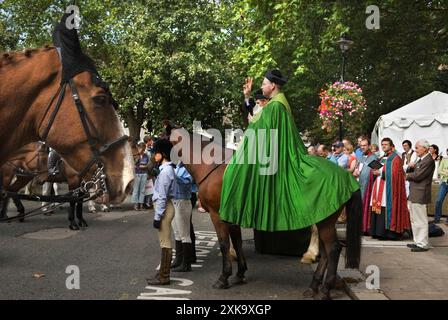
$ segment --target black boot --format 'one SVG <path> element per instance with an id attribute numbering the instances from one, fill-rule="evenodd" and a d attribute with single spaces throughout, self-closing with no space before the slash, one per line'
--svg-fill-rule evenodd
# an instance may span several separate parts
<path id="1" fill-rule="evenodd" d="M 170 283 L 170 268 L 172 257 L 172 249 L 170 248 L 162 248 L 161 261 L 160 268 L 155 277 L 150 279 L 146 279 L 148 284 L 151 285 L 169 285 Z"/>
<path id="2" fill-rule="evenodd" d="M 180 241 L 176 240 L 175 243 L 176 256 L 172 264 L 171 263 L 171 268 L 176 268 L 180 266 L 182 262 L 183 258 L 183 250 L 182 241 Z"/>
<path id="3" fill-rule="evenodd" d="M 183 258 L 182 262 L 180 266 L 171 270 L 174 272 L 189 272 L 192 270 L 191 265 L 192 258 L 193 252 L 193 245 L 190 243 L 183 243 Z"/>

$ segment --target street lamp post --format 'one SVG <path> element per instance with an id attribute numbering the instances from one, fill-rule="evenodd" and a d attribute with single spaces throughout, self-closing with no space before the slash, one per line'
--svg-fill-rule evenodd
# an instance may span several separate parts
<path id="1" fill-rule="evenodd" d="M 349 39 L 346 35 L 343 35 L 337 42 L 339 45 L 342 55 L 341 75 L 340 82 L 342 83 L 344 82 L 345 70 L 345 66 L 347 57 L 347 53 L 349 49 L 350 49 L 354 42 Z M 343 126 L 344 110 L 342 110 L 342 114 L 339 119 L 339 141 L 343 140 L 344 131 L 343 133 Z"/>

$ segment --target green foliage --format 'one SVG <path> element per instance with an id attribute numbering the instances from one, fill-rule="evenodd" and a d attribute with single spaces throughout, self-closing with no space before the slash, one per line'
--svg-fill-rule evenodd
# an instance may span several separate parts
<path id="1" fill-rule="evenodd" d="M 346 119 L 359 125 L 358 129 L 351 132 L 352 138 L 361 133 L 370 133 L 378 117 L 434 90 L 447 90 L 448 38 L 448 9 L 446 1 L 422 0 L 387 0 L 378 2 L 381 15 L 380 30 L 368 30 L 365 25 L 367 7 L 372 1 L 260 0 L 181 0 L 155 1 L 81 0 L 76 2 L 81 11 L 81 42 L 87 52 L 97 63 L 102 76 L 110 83 L 115 98 L 119 101 L 121 114 L 135 136 L 146 119 L 149 129 L 155 133 L 160 129 L 162 120 L 167 118 L 190 129 L 193 120 L 200 120 L 205 127 L 239 126 L 242 122 L 239 106 L 242 100 L 241 87 L 245 76 L 253 76 L 258 88 L 266 69 L 277 67 L 290 79 L 284 89 L 291 104 L 297 125 L 314 142 L 330 142 L 337 137 L 322 130 L 318 116 L 319 92 L 326 84 L 340 79 L 341 54 L 336 42 L 342 34 L 348 33 L 356 45 L 348 52 L 346 80 L 360 84 L 367 102 L 367 110 L 362 118 Z M 0 51 L 40 46 L 51 42 L 51 31 L 55 22 L 59 21 L 64 8 L 74 1 L 28 0 L 0 0 Z"/>

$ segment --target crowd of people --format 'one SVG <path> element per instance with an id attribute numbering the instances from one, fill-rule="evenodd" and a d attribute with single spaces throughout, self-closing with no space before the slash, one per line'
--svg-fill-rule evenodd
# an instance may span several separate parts
<path id="1" fill-rule="evenodd" d="M 369 139 L 365 136 L 359 136 L 356 147 L 347 139 L 335 142 L 331 147 L 322 144 L 308 147 L 308 154 L 322 157 L 336 164 L 352 173 L 360 183 L 363 202 L 363 233 L 379 240 L 399 240 L 409 235 L 413 236 L 414 243 L 409 245 L 413 252 L 427 251 L 430 247 L 429 240 L 428 225 L 441 223 L 443 201 L 448 191 L 448 158 L 441 155 L 438 146 L 430 143 L 423 139 L 416 142 L 414 150 L 412 141 L 406 140 L 402 142 L 404 152 L 399 155 L 393 141 L 389 138 L 381 139 L 381 153 L 378 146 L 370 143 Z M 439 189 L 435 204 L 434 221 L 428 221 L 427 210 L 427 205 L 431 203 L 432 184 L 439 184 Z M 448 157 L 448 149 L 445 153 Z"/>

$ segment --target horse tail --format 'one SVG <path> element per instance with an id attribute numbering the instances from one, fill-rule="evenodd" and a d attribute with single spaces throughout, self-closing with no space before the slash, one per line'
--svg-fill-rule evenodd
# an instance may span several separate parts
<path id="1" fill-rule="evenodd" d="M 362 202 L 361 191 L 359 190 L 352 194 L 351 199 L 347 202 L 346 207 L 347 224 L 346 237 L 346 242 L 347 246 L 345 263 L 347 268 L 358 268 L 360 263 L 361 247 L 361 242 L 363 209 Z"/>

